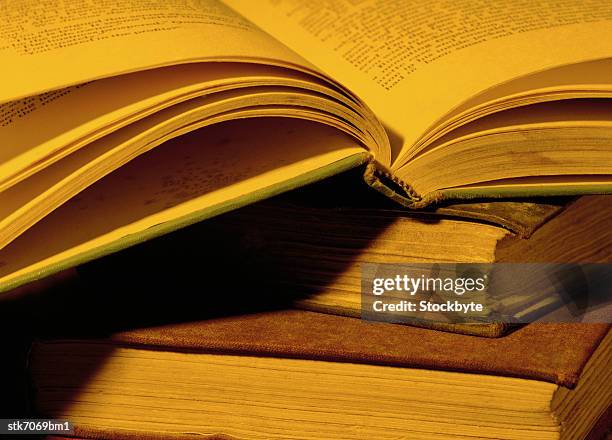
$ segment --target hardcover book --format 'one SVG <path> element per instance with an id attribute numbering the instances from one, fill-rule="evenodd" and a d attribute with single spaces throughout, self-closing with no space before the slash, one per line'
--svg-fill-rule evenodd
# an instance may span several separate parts
<path id="1" fill-rule="evenodd" d="M 594 195 L 577 198 L 549 198 L 515 202 L 460 203 L 440 205 L 431 210 L 409 211 L 398 209 L 395 203 L 368 188 L 366 184 L 356 185 L 361 168 L 351 171 L 182 229 L 99 260 L 72 272 L 72 276 L 84 284 L 82 290 L 112 291 L 120 278 L 122 290 L 153 292 L 193 291 L 193 295 L 200 295 L 212 286 L 237 299 L 241 293 L 277 303 L 314 311 L 357 317 L 362 316 L 368 301 L 363 298 L 362 271 L 364 264 L 459 263 L 483 264 L 500 263 L 610 263 L 612 259 L 612 235 L 608 222 L 612 214 L 612 197 Z M 532 290 L 514 291 L 495 307 L 504 307 L 507 317 L 483 316 L 481 320 L 462 324 L 457 317 L 420 315 L 404 319 L 405 323 L 444 330 L 498 338 L 511 328 L 511 322 L 528 322 L 544 319 L 551 311 L 568 306 Z M 585 319 L 581 315 L 559 320 Z M 392 298 L 406 298 L 400 292 Z"/>
<path id="2" fill-rule="evenodd" d="M 584 439 L 612 403 L 610 334 L 607 325 L 563 324 L 530 324 L 500 339 L 480 338 L 392 324 L 368 323 L 355 319 L 304 311 L 276 311 L 122 331 L 105 338 L 40 340 L 32 346 L 29 365 L 33 404 L 37 416 L 72 420 L 76 436 L 84 438 L 131 439 L 239 438 L 244 439 L 327 438 L 340 439 L 457 439 L 469 437 L 485 439 Z"/>
<path id="3" fill-rule="evenodd" d="M 612 5 L 609 1 L 487 4 L 479 1 L 418 3 L 397 1 L 201 0 L 193 2 L 133 1 L 108 8 L 105 3 L 76 0 L 54 0 L 37 4 L 26 2 L 0 6 L 0 55 L 3 62 L 0 104 L 0 292 L 238 207 L 364 164 L 363 178 L 371 186 L 407 208 L 421 208 L 448 200 L 609 193 L 612 189 L 611 121 Z"/>

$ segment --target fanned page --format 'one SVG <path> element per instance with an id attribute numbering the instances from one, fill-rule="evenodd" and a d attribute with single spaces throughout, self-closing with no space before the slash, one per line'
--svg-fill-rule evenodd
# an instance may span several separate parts
<path id="1" fill-rule="evenodd" d="M 492 87 L 526 75 L 569 64 L 612 57 L 612 3 L 605 1 L 490 2 L 481 0 L 462 1 L 340 0 L 332 2 L 307 0 L 224 0 L 224 2 L 362 97 L 386 126 L 394 143 L 393 156 L 397 168 L 414 152 L 413 148 L 436 122 L 455 107 Z M 583 88 L 592 89 L 589 77 L 571 77 L 570 81 L 587 82 Z M 611 78 L 603 78 L 604 90 L 612 92 Z M 518 82 L 517 91 L 526 91 Z M 489 98 L 500 98 L 494 92 Z M 533 84 L 524 84 L 528 91 Z"/>
<path id="2" fill-rule="evenodd" d="M 341 131 L 327 125 L 295 118 L 272 117 L 224 122 L 174 139 L 135 159 L 72 198 L 0 250 L 0 293 L 25 283 L 196 222 L 355 167 L 367 160 L 368 155 L 354 139 Z M 286 148 L 290 141 L 293 148 Z"/>
<path id="3" fill-rule="evenodd" d="M 79 0 L 55 0 L 43 1 L 0 2 L 0 56 L 2 60 L 2 80 L 0 84 L 0 103 L 104 77 L 161 66 L 200 61 L 244 60 L 310 67 L 304 60 L 239 16 L 217 0 L 150 0 L 143 2 L 101 0 L 92 2 Z"/>

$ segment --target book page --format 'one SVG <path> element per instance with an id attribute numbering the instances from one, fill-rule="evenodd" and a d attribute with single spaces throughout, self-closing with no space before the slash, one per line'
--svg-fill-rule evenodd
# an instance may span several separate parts
<path id="1" fill-rule="evenodd" d="M 223 0 L 229 5 L 359 95 L 383 121 L 388 129 L 400 136 L 405 149 L 414 144 L 436 120 L 465 100 L 490 87 L 533 72 L 557 66 L 612 56 L 612 2 L 601 0 L 562 0 L 489 2 L 485 0 L 440 0 L 425 2 L 414 0 L 264 0 L 256 2 L 248 0 Z M 395 158 L 402 153 L 395 148 Z"/>
<path id="2" fill-rule="evenodd" d="M 4 142 L 0 151 L 0 192 L 62 157 L 73 152 L 111 132 L 170 106 L 224 89 L 267 84 L 291 85 L 323 91 L 341 99 L 333 90 L 325 88 L 313 77 L 294 70 L 251 63 L 230 63 L 217 62 L 186 64 L 148 70 L 99 80 L 7 103 L 0 105 L 0 137 Z"/>
<path id="3" fill-rule="evenodd" d="M 362 163 L 367 155 L 357 141 L 339 130 L 320 123 L 293 118 L 272 117 L 229 121 L 198 130 L 172 140 L 146 154 L 140 156 L 79 194 L 0 251 L 0 291 L 15 280 L 64 265 L 74 265 L 77 260 L 81 261 L 153 236 L 238 207 L 298 186 L 339 173 Z"/>
<path id="4" fill-rule="evenodd" d="M 124 165 L 135 157 L 155 148 L 164 148 L 163 143 L 201 127 L 215 124 L 234 119 L 269 116 L 310 119 L 331 126 L 347 133 L 358 140 L 361 135 L 342 119 L 332 117 L 333 112 L 317 112 L 333 102 L 321 99 L 316 93 L 310 94 L 287 87 L 275 87 L 257 88 L 253 87 L 248 89 L 228 90 L 224 92 L 211 93 L 164 109 L 107 135 L 89 144 L 5 190 L 0 192 L 0 249 L 45 215 L 91 184 L 112 171 Z M 310 150 L 311 145 L 302 145 L 301 140 L 293 140 L 291 146 Z M 227 154 L 227 146 L 219 144 L 220 154 Z M 257 131 L 265 141 L 273 137 Z M 291 105 L 296 101 L 300 102 L 300 106 Z"/>
<path id="5" fill-rule="evenodd" d="M 207 60 L 234 60 L 269 61 L 275 64 L 296 64 L 308 67 L 308 63 L 217 0 L 99 0 L 93 1 L 71 0 L 10 0 L 0 2 L 0 58 L 2 62 L 2 80 L 0 84 L 0 103 L 108 76 L 167 65 Z"/>

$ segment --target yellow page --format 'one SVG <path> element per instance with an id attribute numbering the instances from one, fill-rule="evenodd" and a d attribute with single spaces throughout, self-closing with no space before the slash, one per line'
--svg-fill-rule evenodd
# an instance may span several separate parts
<path id="1" fill-rule="evenodd" d="M 329 94 L 340 100 L 344 98 L 312 76 L 290 69 L 247 63 L 199 63 L 166 67 L 108 78 L 0 105 L 0 139 L 4 140 L 0 153 L 0 191 L 5 189 L 62 157 L 111 132 L 161 109 L 201 95 L 225 88 L 236 88 L 262 84 L 284 84 L 313 89 Z"/>
<path id="2" fill-rule="evenodd" d="M 601 95 L 607 92 L 612 92 L 612 57 L 592 61 L 573 64 L 538 72 L 500 85 L 496 87 L 489 89 L 456 107 L 447 117 L 447 119 L 485 104 L 489 105 L 495 101 L 499 102 L 501 97 L 518 97 L 549 94 L 557 92 L 574 93 L 583 93 L 592 92 Z M 525 95 L 526 90 L 532 93 Z"/>
<path id="3" fill-rule="evenodd" d="M 16 185 L 0 193 L 0 249 L 23 230 L 90 184 L 139 155 L 174 137 L 199 127 L 234 118 L 238 119 L 246 116 L 238 111 L 248 111 L 255 116 L 269 114 L 271 109 L 275 109 L 277 115 L 313 119 L 334 126 L 365 142 L 364 135 L 345 122 L 351 119 L 351 114 L 345 114 L 343 119 L 333 114 L 343 115 L 340 104 L 322 99 L 317 95 L 287 87 L 253 87 L 239 90 L 231 90 L 210 94 L 175 105 L 155 113 L 110 134 L 73 153 Z M 294 106 L 292 102 L 298 102 L 300 106 Z M 309 108 L 315 115 L 308 113 Z"/>
<path id="4" fill-rule="evenodd" d="M 489 114 L 522 106 L 531 105 L 555 100 L 556 105 L 561 105 L 561 101 L 573 99 L 604 98 L 612 98 L 612 58 L 591 61 L 567 65 L 534 73 L 499 85 L 478 94 L 462 103 L 436 122 L 434 127 L 403 155 L 403 164 L 396 164 L 396 169 L 408 164 L 416 154 L 420 154 L 425 150 L 431 149 L 440 137 L 450 132 L 455 137 L 456 130 L 476 119 L 484 117 Z M 527 113 L 531 117 L 531 107 Z"/>
<path id="5" fill-rule="evenodd" d="M 45 271 L 54 271 L 100 255 L 106 251 L 133 243 L 134 236 L 168 223 L 180 221 L 190 223 L 276 194 L 298 184 L 291 179 L 302 179 L 302 183 L 323 178 L 357 165 L 367 155 L 357 141 L 339 130 L 320 123 L 290 118 L 256 118 L 219 124 L 196 131 L 169 142 L 122 167 L 65 204 L 0 251 L 0 291 Z M 339 162 L 354 155 L 356 160 Z M 179 224 L 169 227 L 174 230 Z"/>
<path id="6" fill-rule="evenodd" d="M 266 34 L 239 16 L 217 0 L 137 0 L 127 1 L 101 0 L 92 1 L 74 0 L 10 0 L 0 2 L 0 57 L 2 64 L 0 87 L 0 103 L 108 76 L 167 65 L 206 60 L 237 60 L 266 61 L 276 64 L 296 64 L 309 68 L 308 63 Z"/>
<path id="7" fill-rule="evenodd" d="M 394 145 L 394 159 L 418 140 L 433 123 L 457 105 L 484 90 L 514 78 L 552 67 L 602 58 L 612 57 L 612 2 L 607 0 L 529 1 L 437 0 L 424 2 L 417 0 L 260 0 L 222 0 L 227 4 L 357 94 L 373 109 L 390 131 L 402 139 Z"/>

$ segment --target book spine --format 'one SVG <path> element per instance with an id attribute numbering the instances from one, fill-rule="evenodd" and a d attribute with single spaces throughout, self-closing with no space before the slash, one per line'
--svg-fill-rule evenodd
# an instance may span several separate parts
<path id="1" fill-rule="evenodd" d="M 424 197 L 418 194 L 411 185 L 401 180 L 382 164 L 372 159 L 368 164 L 364 172 L 364 181 L 371 187 L 389 198 L 406 207 L 412 209 L 422 209 L 436 202 L 440 201 L 444 198 L 442 193 L 438 192 L 434 192 Z"/>
<path id="2" fill-rule="evenodd" d="M 607 182 L 579 185 L 570 184 L 559 186 L 552 186 L 544 184 L 536 187 L 532 186 L 520 186 L 504 188 L 449 188 L 419 195 L 412 186 L 399 178 L 385 166 L 371 158 L 363 175 L 365 182 L 374 189 L 400 204 L 411 209 L 422 209 L 427 208 L 431 205 L 445 201 L 464 201 L 485 200 L 490 201 L 542 197 L 568 197 L 582 195 L 612 195 L 612 184 Z"/>

